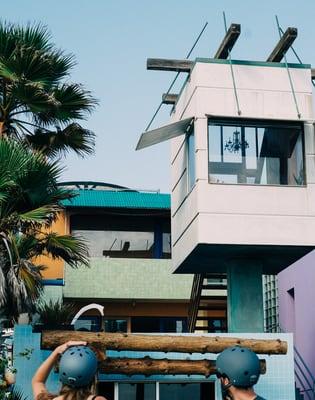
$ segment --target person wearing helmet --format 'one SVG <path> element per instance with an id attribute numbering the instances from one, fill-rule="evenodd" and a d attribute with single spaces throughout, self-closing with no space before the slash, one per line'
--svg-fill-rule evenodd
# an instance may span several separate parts
<path id="1" fill-rule="evenodd" d="M 70 341 L 58 347 L 57 347 L 38 369 L 32 380 L 32 384 L 34 400 L 106 400 L 104 397 L 95 395 L 95 378 L 97 371 L 97 358 L 94 352 L 88 347 L 86 342 Z M 59 359 L 59 376 L 62 386 L 59 394 L 53 394 L 49 393 L 46 387 L 46 381 L 53 367 Z"/>
<path id="2" fill-rule="evenodd" d="M 218 355 L 216 362 L 216 373 L 221 382 L 222 396 L 224 400 L 266 400 L 256 394 L 253 387 L 258 381 L 260 374 L 260 364 L 259 359 L 254 352 L 247 348 L 239 346 L 234 346 L 226 349 Z"/>

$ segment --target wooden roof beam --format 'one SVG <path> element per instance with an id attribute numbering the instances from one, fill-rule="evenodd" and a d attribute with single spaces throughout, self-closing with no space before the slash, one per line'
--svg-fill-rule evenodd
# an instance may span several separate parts
<path id="1" fill-rule="evenodd" d="M 298 33 L 297 28 L 291 27 L 289 27 L 285 32 L 267 59 L 267 62 L 280 62 L 296 38 Z"/>
<path id="2" fill-rule="evenodd" d="M 177 72 L 185 72 L 190 73 L 193 67 L 194 63 L 193 61 L 187 60 L 186 59 L 182 60 L 166 59 L 148 58 L 147 61 L 147 69 L 150 70 L 174 71 Z"/>
<path id="3" fill-rule="evenodd" d="M 163 104 L 169 104 L 173 105 L 177 102 L 178 96 L 178 94 L 166 93 L 165 92 L 162 96 L 162 100 Z"/>
<path id="4" fill-rule="evenodd" d="M 238 38 L 241 32 L 241 25 L 232 23 L 229 28 L 214 57 L 214 58 L 221 59 L 225 59 L 228 57 L 229 53 L 232 49 Z"/>

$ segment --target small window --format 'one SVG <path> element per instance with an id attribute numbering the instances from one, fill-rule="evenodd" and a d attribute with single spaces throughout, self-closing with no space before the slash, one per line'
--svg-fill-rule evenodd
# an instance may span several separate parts
<path id="1" fill-rule="evenodd" d="M 195 184 L 196 179 L 195 168 L 195 137 L 193 127 L 193 125 L 186 137 L 187 147 L 187 164 L 188 186 L 188 191 L 189 193 Z"/>
<path id="2" fill-rule="evenodd" d="M 127 399 L 130 400 L 156 400 L 156 387 L 155 383 L 118 383 L 118 398 L 121 400 Z"/>
<path id="3" fill-rule="evenodd" d="M 127 319 L 122 319 L 108 318 L 110 319 L 105 319 L 105 332 L 113 333 L 120 332 L 127 332 Z"/>
<path id="4" fill-rule="evenodd" d="M 209 183 L 236 184 L 275 185 L 283 185 L 298 186 L 305 185 L 303 129 L 301 124 L 273 122 L 232 121 L 228 120 L 220 121 L 209 119 L 208 124 Z"/>

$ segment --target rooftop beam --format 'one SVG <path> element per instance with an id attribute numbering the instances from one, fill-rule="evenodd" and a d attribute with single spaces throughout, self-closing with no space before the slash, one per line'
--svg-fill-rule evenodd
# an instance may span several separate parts
<path id="1" fill-rule="evenodd" d="M 280 62 L 290 47 L 293 43 L 297 36 L 297 28 L 291 27 L 289 27 L 285 32 L 267 59 L 267 62 Z"/>
<path id="2" fill-rule="evenodd" d="M 235 23 L 231 24 L 226 34 L 217 51 L 215 54 L 214 58 L 221 59 L 226 59 L 228 56 L 239 36 L 241 32 L 241 25 L 239 24 L 233 24 Z"/>
<path id="3" fill-rule="evenodd" d="M 169 71 L 182 72 L 186 72 L 190 73 L 191 70 L 194 64 L 194 62 L 189 60 L 182 60 L 166 59 L 148 58 L 147 61 L 147 69 L 150 70 L 158 70 Z"/>
<path id="4" fill-rule="evenodd" d="M 177 102 L 178 96 L 178 94 L 164 93 L 162 96 L 162 100 L 163 104 L 169 104 L 173 105 Z"/>

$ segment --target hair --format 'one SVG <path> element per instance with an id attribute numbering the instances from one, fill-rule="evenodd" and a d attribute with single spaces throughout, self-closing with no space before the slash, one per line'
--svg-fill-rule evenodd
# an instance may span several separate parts
<path id="1" fill-rule="evenodd" d="M 65 385 L 62 386 L 60 391 L 59 394 L 54 394 L 46 392 L 41 393 L 37 396 L 36 400 L 52 400 L 59 396 L 63 396 L 64 400 L 86 400 L 89 396 L 94 395 L 96 395 L 96 388 L 94 380 L 90 385 L 82 387 L 76 388 Z"/>

